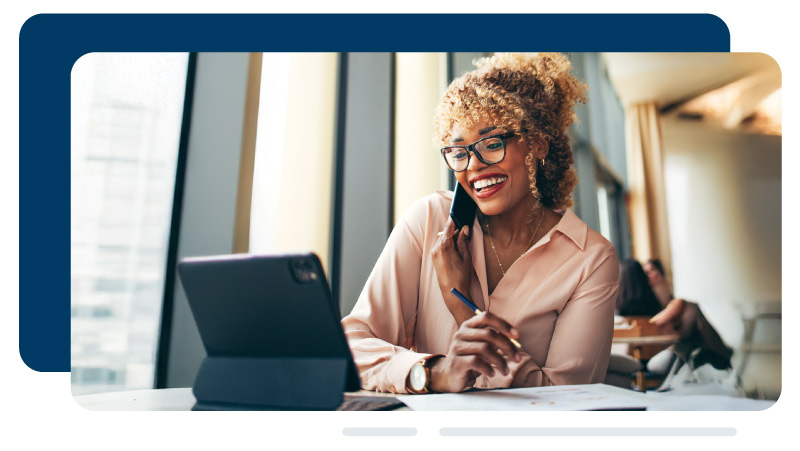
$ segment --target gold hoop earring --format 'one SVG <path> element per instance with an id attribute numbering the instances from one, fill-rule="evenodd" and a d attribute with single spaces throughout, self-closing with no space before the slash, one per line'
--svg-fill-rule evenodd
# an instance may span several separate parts
<path id="1" fill-rule="evenodd" d="M 540 162 L 541 160 L 541 165 L 544 169 L 545 165 L 545 159 L 541 159 Z"/>

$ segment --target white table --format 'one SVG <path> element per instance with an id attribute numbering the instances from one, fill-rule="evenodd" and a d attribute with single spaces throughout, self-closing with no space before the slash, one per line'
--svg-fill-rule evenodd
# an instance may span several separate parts
<path id="1" fill-rule="evenodd" d="M 190 411 L 196 401 L 191 388 L 173 388 L 169 389 L 151 389 L 103 393 L 74 396 L 77 403 L 88 410 L 110 411 Z M 393 397 L 394 395 L 363 390 L 351 393 L 354 396 Z M 404 406 L 396 410 L 409 410 Z"/>
<path id="2" fill-rule="evenodd" d="M 171 389 L 151 389 L 104 393 L 74 396 L 77 403 L 88 410 L 112 411 L 190 411 L 196 401 L 190 388 L 173 388 Z"/>
<path id="3" fill-rule="evenodd" d="M 173 388 L 127 391 L 75 396 L 75 400 L 83 407 L 91 410 L 108 411 L 190 411 L 195 402 L 190 388 Z M 714 410 L 734 410 L 738 411 L 753 410 L 764 410 L 772 405 L 775 401 L 763 401 L 725 396 L 701 395 L 681 395 L 657 394 L 640 395 L 649 397 L 648 410 L 663 410 L 682 411 L 701 410 L 705 411 Z M 357 395 L 387 396 L 361 390 Z M 400 410 L 409 410 L 405 406 Z"/>

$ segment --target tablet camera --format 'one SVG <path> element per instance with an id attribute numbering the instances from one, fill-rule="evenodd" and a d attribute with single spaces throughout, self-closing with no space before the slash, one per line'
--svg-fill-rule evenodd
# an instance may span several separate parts
<path id="1" fill-rule="evenodd" d="M 313 283 L 317 281 L 319 277 L 312 262 L 306 259 L 295 259 L 290 262 L 290 266 L 293 276 L 297 282 L 307 284 Z"/>

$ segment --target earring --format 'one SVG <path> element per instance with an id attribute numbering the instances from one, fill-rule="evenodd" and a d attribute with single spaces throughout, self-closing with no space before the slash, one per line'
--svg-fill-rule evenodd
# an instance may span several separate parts
<path id="1" fill-rule="evenodd" d="M 544 167 L 545 167 L 545 159 L 541 159 L 540 162 L 541 160 L 541 166 Z"/>

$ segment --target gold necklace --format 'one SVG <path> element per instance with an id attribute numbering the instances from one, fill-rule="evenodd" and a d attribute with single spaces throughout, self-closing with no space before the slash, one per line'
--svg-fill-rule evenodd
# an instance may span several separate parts
<path id="1" fill-rule="evenodd" d="M 491 246 L 496 257 L 499 266 L 502 274 L 504 277 L 506 273 L 499 258 L 499 256 L 496 250 L 491 233 L 490 232 L 490 228 L 487 220 L 484 217 L 484 222 L 486 226 L 487 230 L 487 234 L 489 237 Z M 534 232 L 529 241 L 525 250 L 523 253 L 529 249 L 530 249 L 533 239 L 538 231 L 543 221 L 544 211 L 544 207 L 542 207 L 542 213 L 540 219 Z"/>

